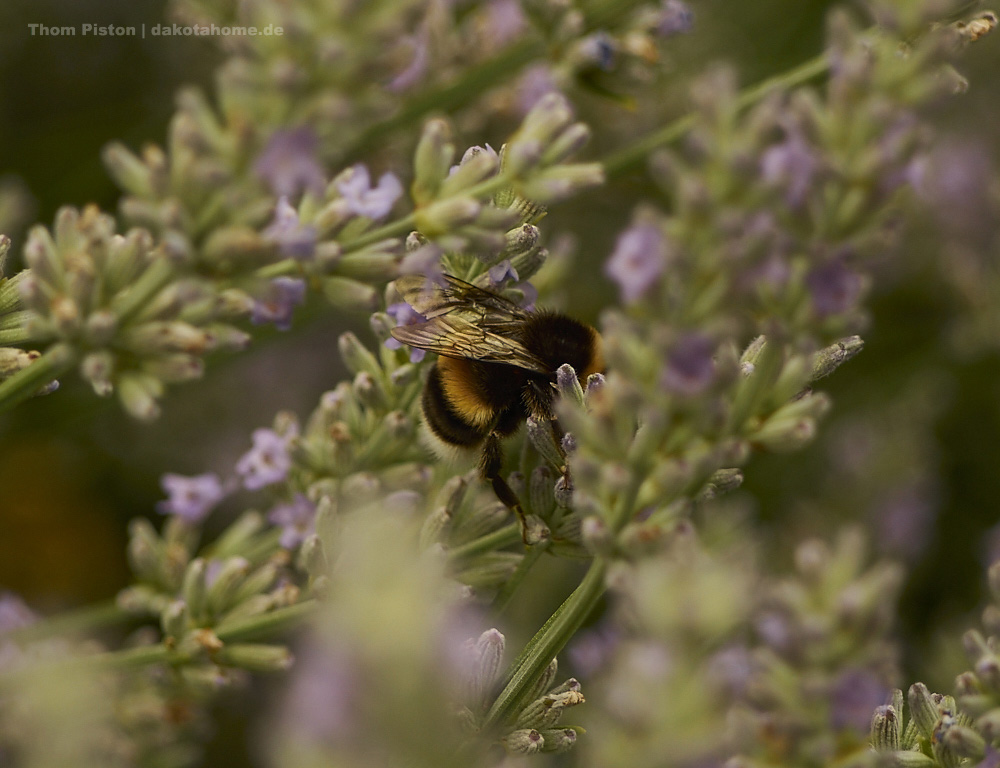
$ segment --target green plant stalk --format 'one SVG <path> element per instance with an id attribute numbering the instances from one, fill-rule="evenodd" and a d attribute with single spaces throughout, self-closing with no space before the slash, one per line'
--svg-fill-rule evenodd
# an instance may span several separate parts
<path id="1" fill-rule="evenodd" d="M 640 163 L 653 151 L 679 139 L 696 125 L 698 119 L 696 113 L 690 113 L 645 136 L 626 147 L 606 157 L 602 162 L 607 177 L 613 177 L 632 169 Z M 821 54 L 790 70 L 768 78 L 754 86 L 744 90 L 737 96 L 736 103 L 737 109 L 743 110 L 760 101 L 772 92 L 800 85 L 821 75 L 829 69 L 830 64 L 826 54 Z"/>
<path id="2" fill-rule="evenodd" d="M 607 563 L 602 557 L 594 560 L 580 584 L 546 622 L 529 642 L 507 672 L 507 682 L 487 714 L 483 725 L 484 731 L 494 728 L 516 713 L 525 704 L 522 700 L 527 692 L 553 659 L 573 636 L 593 609 L 605 591 L 605 578 Z"/>
<path id="3" fill-rule="evenodd" d="M 449 560 L 456 561 L 475 556 L 485 552 L 491 552 L 514 544 L 521 540 L 521 529 L 519 523 L 512 523 L 466 543 L 448 550 Z"/>
<path id="4" fill-rule="evenodd" d="M 511 665 L 505 675 L 506 684 L 487 714 L 483 727 L 489 729 L 502 723 L 528 703 L 524 698 L 547 666 L 562 650 L 583 624 L 606 590 L 605 577 L 608 565 L 607 559 L 598 557 L 594 559 L 580 584 L 543 625 Z M 615 533 L 619 532 L 632 517 L 640 486 L 649 467 L 635 467 L 630 483 L 616 501 L 609 518 L 610 526 Z"/>
<path id="5" fill-rule="evenodd" d="M 551 539 L 547 539 L 526 548 L 525 554 L 512 575 L 503 584 L 492 602 L 490 612 L 495 619 L 501 616 L 512 602 L 516 592 L 534 565 L 549 548 L 551 544 Z"/>
<path id="6" fill-rule="evenodd" d="M 60 343 L 51 347 L 35 361 L 25 368 L 19 371 L 0 383 L 0 414 L 38 393 L 39 389 L 66 373 L 76 364 L 77 358 L 76 353 L 69 345 Z"/>

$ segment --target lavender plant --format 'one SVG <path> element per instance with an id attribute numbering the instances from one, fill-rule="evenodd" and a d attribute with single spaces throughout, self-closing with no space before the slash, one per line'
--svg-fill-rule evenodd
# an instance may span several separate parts
<path id="1" fill-rule="evenodd" d="M 296 4 L 182 0 L 173 10 L 185 22 L 283 26 L 287 36 L 228 39 L 215 96 L 183 91 L 164 147 L 108 146 L 103 159 L 123 193 L 117 218 L 92 207 L 60 209 L 52 227 L 34 226 L 23 248 L 25 269 L 0 281 L 0 410 L 54 390 L 58 379 L 76 373 L 139 420 L 155 419 L 167 385 L 198 379 L 214 353 L 244 351 L 260 324 L 295 328 L 295 307 L 313 298 L 369 317 L 367 334 L 341 334 L 337 347 L 351 377 L 331 388 L 305 418 L 279 411 L 270 427 L 256 428 L 229 473 L 163 474 L 162 526 L 143 515 L 129 526 L 128 558 L 135 578 L 110 609 L 39 620 L 12 594 L 0 601 L 0 759 L 26 764 L 182 766 L 198 763 L 213 704 L 267 672 L 287 678 L 285 689 L 267 708 L 261 751 L 273 765 L 498 765 L 524 755 L 570 753 L 564 760 L 593 765 L 957 765 L 996 754 L 990 663 L 996 641 L 967 635 L 976 672 L 960 676 L 957 700 L 910 689 L 911 725 L 903 730 L 893 606 L 903 578 L 899 564 L 869 558 L 861 530 L 797 545 L 791 578 L 767 568 L 762 533 L 720 497 L 738 488 L 754 454 L 793 452 L 811 443 L 832 401 L 813 387 L 862 350 L 866 298 L 912 199 L 934 133 L 926 112 L 968 87 L 952 62 L 996 25 L 996 16 L 938 1 L 874 3 L 865 22 L 843 8 L 830 12 L 827 51 L 787 73 L 742 91 L 733 70 L 715 65 L 689 82 L 691 112 L 644 135 L 577 119 L 573 102 L 600 98 L 656 116 L 656 84 L 674 35 L 692 31 L 693 12 L 679 1 Z M 508 481 L 527 514 L 524 528 L 468 465 L 436 461 L 421 442 L 420 396 L 431 360 L 393 339 L 392 328 L 424 320 L 393 287 L 395 277 L 453 275 L 530 308 L 551 296 L 548 208 L 573 205 L 587 191 L 645 165 L 653 182 L 602 265 L 619 296 L 598 321 L 608 370 L 583 382 L 568 364 L 557 371 L 558 423 L 532 418 L 508 444 Z M 556 604 L 563 580 L 537 577 L 546 560 L 574 583 L 540 628 L 521 620 L 515 606 L 538 592 Z M 142 626 L 113 649 L 64 636 L 63 631 L 126 619 Z M 465 140 L 492 120 L 514 123 L 499 149 Z M 615 150 L 583 162 L 589 139 Z"/>

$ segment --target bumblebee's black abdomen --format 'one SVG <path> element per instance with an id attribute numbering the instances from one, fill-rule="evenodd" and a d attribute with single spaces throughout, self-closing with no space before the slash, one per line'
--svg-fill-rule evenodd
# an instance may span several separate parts
<path id="1" fill-rule="evenodd" d="M 479 427 L 466 421 L 449 403 L 446 398 L 440 370 L 436 362 L 431 368 L 422 394 L 422 407 L 427 425 L 441 440 L 450 445 L 465 447 L 473 447 L 479 444 L 485 436 L 485 432 Z"/>
<path id="2" fill-rule="evenodd" d="M 524 372 L 515 367 L 472 360 L 441 357 L 432 367 L 424 391 L 422 403 L 426 421 L 434 433 L 448 444 L 465 447 L 475 446 L 492 431 L 497 430 L 502 434 L 512 434 L 525 416 L 520 396 L 525 382 Z"/>
<path id="3" fill-rule="evenodd" d="M 570 364 L 584 381 L 589 374 L 603 371 L 604 364 L 599 335 L 591 326 L 559 313 L 538 312 L 525 322 L 518 339 L 524 347 L 529 349 L 546 364 L 553 373 L 564 363 Z"/>

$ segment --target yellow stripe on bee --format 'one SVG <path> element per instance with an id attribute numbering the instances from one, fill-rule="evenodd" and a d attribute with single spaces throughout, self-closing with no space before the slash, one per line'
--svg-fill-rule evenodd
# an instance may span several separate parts
<path id="1" fill-rule="evenodd" d="M 437 363 L 440 373 L 440 378 L 445 397 L 451 407 L 466 423 L 479 428 L 488 427 L 496 415 L 496 409 L 492 406 L 478 386 L 476 378 L 471 369 L 471 364 L 469 360 L 444 357 L 439 357 Z"/>

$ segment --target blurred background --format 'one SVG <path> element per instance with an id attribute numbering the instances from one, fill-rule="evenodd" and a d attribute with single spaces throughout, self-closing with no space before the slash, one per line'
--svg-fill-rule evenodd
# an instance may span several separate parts
<path id="1" fill-rule="evenodd" d="M 858 521 L 870 532 L 874 553 L 900 558 L 910 569 L 901 614 L 907 681 L 920 677 L 933 689 L 948 689 L 962 661 L 958 630 L 973 624 L 983 594 L 985 565 L 1000 551 L 1000 439 L 1000 277 L 992 263 L 999 222 L 996 161 L 1000 145 L 1000 41 L 992 38 L 969 49 L 961 67 L 971 84 L 969 92 L 946 103 L 933 115 L 940 135 L 924 173 L 920 192 L 931 214 L 908 227 L 897 257 L 887 263 L 876 281 L 865 351 L 823 384 L 835 405 L 815 444 L 797 454 L 757 457 L 747 468 L 744 489 L 726 502 L 764 532 L 777 571 L 789 562 L 792 543 Z M 166 398 L 159 423 L 141 426 L 70 378 L 55 394 L 30 401 L 0 418 L 0 589 L 13 589 L 39 610 L 56 610 L 108 598 L 128 580 L 124 552 L 127 521 L 138 514 L 155 518 L 162 473 L 227 472 L 250 444 L 250 432 L 286 408 L 304 417 L 341 376 L 335 336 L 351 327 L 369 341 L 365 318 L 337 315 L 316 302 L 298 311 L 293 331 L 260 333 L 249 353 L 211 360 L 204 381 L 174 388 Z M 102 145 L 117 139 L 136 149 L 146 142 L 162 143 L 178 86 L 194 83 L 210 90 L 213 70 L 223 56 L 207 38 L 32 37 L 28 25 L 153 24 L 165 21 L 165 3 L 124 0 L 5 0 L 0 6 L 0 229 L 16 239 L 8 274 L 19 268 L 16 252 L 28 224 L 50 223 L 58 206 L 91 203 L 114 212 L 118 194 L 98 159 Z M 696 30 L 673 46 L 671 62 L 679 74 L 700 71 L 709 61 L 730 61 L 747 85 L 802 62 L 822 50 L 825 13 L 834 3 L 811 0 L 764 0 L 754 3 L 693 0 Z M 549 236 L 568 231 L 577 238 L 579 274 L 596 275 L 631 211 L 618 201 L 633 198 L 641 179 L 619 180 L 629 194 L 602 191 L 574 203 L 572 215 L 555 209 L 547 220 Z M 615 297 L 611 285 L 597 278 L 569 282 L 567 302 L 580 317 L 593 319 Z M 465 136 L 470 144 L 499 141 L 504 129 L 486 127 L 487 136 Z M 954 665 L 923 663 L 930 658 L 954 658 Z"/>

